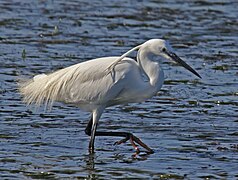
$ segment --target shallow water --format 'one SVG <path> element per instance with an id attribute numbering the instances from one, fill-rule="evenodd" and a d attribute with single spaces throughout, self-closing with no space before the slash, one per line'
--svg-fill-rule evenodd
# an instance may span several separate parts
<path id="1" fill-rule="evenodd" d="M 216 179 L 238 179 L 238 143 L 237 139 L 238 115 L 238 52 L 237 47 L 238 41 L 237 0 L 221 2 L 211 0 L 201 1 L 146 1 L 71 1 L 15 0 L 7 1 L 0 2 L 0 122 L 0 179 L 57 179 L 61 178 L 98 179 L 127 178 L 156 179 L 192 179 L 197 178 Z M 120 55 L 132 47 L 152 38 L 164 38 L 170 41 L 178 55 L 195 68 L 204 79 L 200 80 L 182 68 L 167 62 L 163 64 L 166 80 L 162 90 L 153 98 L 143 103 L 112 107 L 106 110 L 101 120 L 99 129 L 107 131 L 111 130 L 132 132 L 154 149 L 156 153 L 149 155 L 142 153 L 135 157 L 132 147 L 128 144 L 113 146 L 117 138 L 100 137 L 96 138 L 96 151 L 95 155 L 89 155 L 87 151 L 89 138 L 83 133 L 90 115 L 76 108 L 57 103 L 51 112 L 44 112 L 43 108 L 37 111 L 24 105 L 17 91 L 17 79 L 25 76 L 30 77 L 39 73 L 48 72 L 97 57 Z"/>

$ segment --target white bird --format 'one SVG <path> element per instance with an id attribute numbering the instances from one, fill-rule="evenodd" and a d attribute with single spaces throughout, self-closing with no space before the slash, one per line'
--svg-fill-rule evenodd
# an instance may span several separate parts
<path id="1" fill-rule="evenodd" d="M 99 58 L 76 64 L 49 74 L 41 74 L 36 76 L 31 80 L 20 84 L 20 92 L 23 96 L 24 101 L 28 104 L 34 104 L 39 105 L 43 103 L 51 107 L 54 101 L 62 102 L 77 106 L 82 109 L 91 112 L 91 118 L 85 130 L 86 135 L 91 136 L 89 144 L 89 152 L 94 152 L 94 144 L 95 136 L 121 136 L 125 138 L 115 143 L 120 144 L 129 140 L 137 152 L 140 152 L 135 142 L 145 148 L 149 153 L 153 153 L 153 150 L 146 145 L 138 138 L 131 133 L 123 132 L 102 132 L 96 131 L 99 120 L 105 108 L 110 106 L 129 103 L 142 102 L 154 96 L 160 89 L 164 81 L 164 74 L 161 65 L 161 59 L 167 59 L 172 60 L 187 69 L 200 78 L 202 77 L 193 69 L 176 55 L 167 41 L 160 39 L 151 39 L 142 44 L 135 47 L 119 57 L 107 57 Z M 136 60 L 126 57 L 132 52 L 138 50 L 138 51 Z"/>

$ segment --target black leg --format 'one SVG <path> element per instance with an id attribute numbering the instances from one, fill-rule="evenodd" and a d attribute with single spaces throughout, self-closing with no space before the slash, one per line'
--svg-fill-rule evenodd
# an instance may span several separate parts
<path id="1" fill-rule="evenodd" d="M 145 144 L 137 137 L 132 134 L 133 133 L 123 132 L 106 132 L 96 131 L 95 134 L 95 136 L 110 136 L 121 137 L 125 137 L 121 140 L 114 143 L 119 145 L 119 144 L 127 142 L 129 139 L 136 152 L 138 153 L 140 152 L 139 149 L 135 143 L 135 142 L 144 148 L 149 152 L 147 153 L 154 153 L 154 151 Z M 85 134 L 88 134 L 86 135 L 91 136 L 92 128 L 92 116 L 86 128 L 85 129 Z"/>
<path id="2" fill-rule="evenodd" d="M 91 136 L 91 132 L 93 119 L 91 115 L 90 121 L 88 123 L 86 128 L 85 129 L 85 133 L 86 135 Z"/>
<path id="3" fill-rule="evenodd" d="M 98 123 L 96 123 L 92 125 L 91 133 L 89 145 L 89 151 L 90 153 L 94 153 L 94 143 L 96 134 L 97 124 Z"/>

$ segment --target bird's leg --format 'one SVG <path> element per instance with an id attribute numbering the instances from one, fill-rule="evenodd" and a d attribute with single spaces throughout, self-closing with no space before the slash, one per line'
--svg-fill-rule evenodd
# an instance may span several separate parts
<path id="1" fill-rule="evenodd" d="M 94 153 L 94 145 L 95 137 L 96 133 L 97 123 L 93 123 L 92 127 L 91 131 L 92 129 L 91 134 L 89 145 L 89 151 L 90 153 Z"/>
<path id="2" fill-rule="evenodd" d="M 91 136 L 92 122 L 93 122 L 92 115 L 85 129 L 85 134 L 89 136 Z"/>
<path id="3" fill-rule="evenodd" d="M 129 139 L 132 146 L 133 146 L 137 153 L 141 152 L 140 151 L 138 147 L 135 143 L 139 144 L 141 146 L 147 150 L 149 154 L 150 153 L 154 153 L 154 151 L 150 148 L 137 137 L 132 134 L 133 133 L 123 132 L 106 132 L 96 131 L 94 135 L 97 136 L 106 136 L 125 137 L 119 141 L 118 141 L 113 144 L 117 145 L 115 144 L 119 145 L 119 144 L 127 142 Z M 89 135 L 89 136 L 94 132 L 91 132 L 92 130 L 93 119 L 91 118 L 86 128 L 85 129 L 85 134 Z"/>
<path id="4" fill-rule="evenodd" d="M 92 117 L 90 121 L 89 122 L 88 126 L 86 127 L 85 131 L 89 136 L 89 134 L 91 135 L 89 145 L 89 151 L 90 153 L 94 153 L 94 143 L 96 134 L 96 130 L 97 128 L 98 122 L 104 109 L 104 107 L 100 107 L 92 111 Z"/>

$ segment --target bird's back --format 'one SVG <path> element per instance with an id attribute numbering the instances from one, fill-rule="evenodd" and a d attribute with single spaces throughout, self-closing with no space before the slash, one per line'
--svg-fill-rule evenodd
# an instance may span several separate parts
<path id="1" fill-rule="evenodd" d="M 124 81 L 120 81 L 125 77 L 127 73 L 131 73 L 131 71 L 138 71 L 138 65 L 134 60 L 129 58 L 125 58 L 115 69 L 116 73 L 108 73 L 106 68 L 120 57 L 104 57 L 76 64 L 63 69 L 57 71 L 47 75 L 45 74 L 38 75 L 24 83 L 20 85 L 20 91 L 24 98 L 24 101 L 30 104 L 34 103 L 38 105 L 42 104 L 44 102 L 50 105 L 55 101 L 59 101 L 63 102 L 77 105 L 86 110 L 90 110 L 94 108 L 94 106 L 100 105 L 109 101 L 117 96 L 125 85 Z"/>

